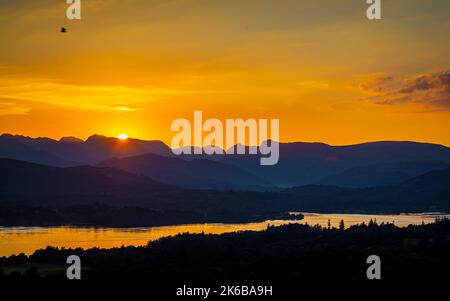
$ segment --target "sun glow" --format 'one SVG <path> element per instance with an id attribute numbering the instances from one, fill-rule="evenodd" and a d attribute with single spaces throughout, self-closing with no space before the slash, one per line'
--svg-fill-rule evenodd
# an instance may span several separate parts
<path id="1" fill-rule="evenodd" d="M 126 140 L 130 137 L 126 134 L 119 134 L 118 137 L 118 139 L 122 140 Z"/>

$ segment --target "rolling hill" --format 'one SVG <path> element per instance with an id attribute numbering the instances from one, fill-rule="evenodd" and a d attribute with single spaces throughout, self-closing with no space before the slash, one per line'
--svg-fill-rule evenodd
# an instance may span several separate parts
<path id="1" fill-rule="evenodd" d="M 46 166 L 27 162 L 8 159 L 0 159 L 0 193 L 1 199 L 11 199 L 27 197 L 32 198 L 46 199 L 54 197 L 87 196 L 141 196 L 157 190 L 175 189 L 175 188 L 152 180 L 143 176 L 138 176 L 118 169 L 86 166 L 82 166 L 65 168 Z"/>
<path id="2" fill-rule="evenodd" d="M 446 212 L 450 212 L 450 168 L 442 170 L 435 170 L 403 182 L 399 184 L 381 187 L 363 188 L 354 189 L 329 186 L 310 185 L 292 188 L 284 191 L 287 195 L 294 196 L 297 201 L 297 205 L 305 210 L 324 212 L 394 212 L 402 213 L 413 212 L 433 212 L 437 211 Z"/>
<path id="3" fill-rule="evenodd" d="M 163 225 L 185 223 L 238 222 L 263 221 L 268 219 L 289 218 L 288 212 L 392 213 L 425 212 L 437 211 L 450 212 L 450 168 L 429 172 L 396 185 L 368 188 L 345 188 L 333 186 L 307 185 L 272 192 L 207 190 L 189 190 L 176 188 L 156 181 L 115 168 L 83 166 L 64 168 L 45 166 L 27 162 L 8 159 L 0 159 L 0 225 L 74 225 L 135 226 Z M 137 158 L 116 159 L 109 162 L 122 168 L 125 163 L 132 167 L 145 167 L 140 160 L 144 160 L 151 168 L 160 163 L 169 164 L 156 156 L 150 160 L 147 155 Z M 189 164 L 190 162 L 175 158 L 170 164 Z M 169 168 L 163 165 L 163 170 Z M 210 162 L 204 162 L 209 166 Z"/>
<path id="4" fill-rule="evenodd" d="M 278 164 L 273 166 L 260 166 L 258 156 L 214 156 L 208 158 L 221 162 L 235 165 L 270 182 L 279 187 L 292 187 L 320 183 L 330 177 L 337 176 L 350 169 L 373 165 L 377 165 L 398 164 L 396 182 L 404 181 L 413 176 L 420 175 L 420 172 L 425 172 L 435 169 L 435 164 L 427 167 L 423 163 L 419 163 L 422 167 L 417 169 L 418 173 L 404 172 L 401 162 L 440 162 L 444 167 L 450 165 L 450 148 L 440 145 L 424 143 L 387 141 L 388 142 L 376 142 L 345 146 L 332 146 L 321 143 L 279 143 L 280 160 Z M 392 169 L 385 169 L 386 173 L 382 172 L 372 180 L 368 177 L 363 186 L 379 186 L 380 177 L 389 178 L 393 171 Z M 346 187 L 349 183 L 344 183 Z"/>
<path id="5" fill-rule="evenodd" d="M 394 141 L 375 142 L 344 146 L 332 146 L 321 143 L 279 143 L 280 153 L 279 163 L 274 166 L 261 166 L 259 155 L 190 155 L 174 156 L 169 147 L 160 141 L 147 141 L 136 139 L 121 140 L 94 134 L 85 141 L 72 137 L 65 137 L 58 141 L 47 138 L 34 138 L 4 134 L 0 138 L 0 157 L 27 161 L 40 164 L 62 167 L 97 164 L 115 166 L 129 171 L 146 175 L 160 181 L 189 188 L 210 189 L 271 189 L 275 186 L 283 188 L 315 184 L 358 188 L 397 184 L 410 178 L 435 169 L 441 169 L 450 166 L 450 149 L 445 146 L 425 143 Z M 142 166 L 130 161 L 139 161 Z M 121 163 L 115 159 L 125 159 Z"/>
<path id="6" fill-rule="evenodd" d="M 406 180 L 423 174 L 431 170 L 436 170 L 448 168 L 449 166 L 448 162 L 438 161 L 412 161 L 408 162 L 401 162 L 383 163 L 357 167 L 345 170 L 344 172 L 322 179 L 317 184 L 321 185 L 345 187 L 350 188 L 361 188 L 392 185 L 401 183 Z"/>
<path id="7" fill-rule="evenodd" d="M 165 157 L 152 154 L 138 156 L 119 159 L 115 158 L 104 161 L 97 166 L 110 167 L 121 169 L 137 174 L 142 174 L 158 181 L 169 184 L 185 188 L 196 189 L 239 189 L 258 190 L 272 185 L 267 181 L 265 181 L 235 166 L 204 159 L 196 159 L 189 161 L 174 157 Z"/>

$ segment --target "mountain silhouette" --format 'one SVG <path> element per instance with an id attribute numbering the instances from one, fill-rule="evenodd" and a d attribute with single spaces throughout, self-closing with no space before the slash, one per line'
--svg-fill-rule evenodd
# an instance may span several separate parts
<path id="1" fill-rule="evenodd" d="M 229 165 L 204 159 L 196 159 L 189 161 L 173 157 L 165 157 L 153 154 L 144 155 L 124 158 L 119 159 L 115 158 L 107 160 L 99 164 L 99 166 L 117 168 L 138 174 L 142 174 L 158 181 L 186 188 L 197 189 L 252 189 L 257 190 L 263 187 L 271 187 L 270 183 L 259 178 L 233 165 Z"/>
<path id="2" fill-rule="evenodd" d="M 242 156 L 238 155 L 226 156 L 207 156 L 212 160 L 235 165 L 268 181 L 279 187 L 292 187 L 320 183 L 330 177 L 339 175 L 349 169 L 373 165 L 379 165 L 404 162 L 424 162 L 437 161 L 442 163 L 444 167 L 450 165 L 450 148 L 441 145 L 412 142 L 376 142 L 345 146 L 332 146 L 321 143 L 279 143 L 280 160 L 276 166 L 260 166 L 258 156 Z M 363 186 L 376 186 L 380 184 L 379 176 L 371 181 L 369 177 Z M 421 173 L 405 173 L 405 177 L 400 176 L 394 181 L 402 181 Z M 437 167 L 431 164 L 428 169 L 423 167 L 419 172 L 427 172 Z M 380 177 L 388 177 L 392 170 L 387 169 L 386 174 L 380 173 Z M 401 170 L 402 164 L 398 164 Z M 349 183 L 344 183 L 346 187 Z"/>
<path id="3" fill-rule="evenodd" d="M 47 138 L 34 138 L 4 134 L 0 138 L 0 157 L 9 158 L 31 162 L 51 165 L 63 167 L 84 164 L 95 164 L 112 157 L 124 157 L 150 153 L 170 156 L 172 154 L 170 148 L 160 141 L 145 141 L 131 138 L 124 141 L 119 139 L 96 135 L 91 136 L 85 141 L 72 137 L 67 137 L 63 138 L 59 141 Z M 24 150 L 20 152 L 10 151 L 11 145 L 16 145 Z"/>
<path id="4" fill-rule="evenodd" d="M 443 161 L 411 161 L 409 162 L 397 162 L 376 164 L 348 169 L 343 172 L 323 179 L 316 184 L 320 185 L 335 186 L 353 188 L 361 188 L 379 186 L 386 186 L 400 183 L 406 180 L 423 174 L 431 170 L 445 169 L 450 166 L 448 163 Z"/>
<path id="5" fill-rule="evenodd" d="M 65 137 L 58 141 L 47 138 L 34 138 L 4 134 L 0 138 L 0 157 L 21 160 L 46 165 L 62 167 L 103 164 L 112 158 L 120 159 L 148 155 L 157 155 L 158 157 L 147 157 L 156 166 L 149 166 L 141 157 L 132 160 L 143 160 L 144 168 L 132 163 L 114 162 L 126 170 L 147 175 L 157 180 L 185 187 L 206 189 L 217 188 L 249 188 L 263 186 L 268 190 L 274 186 L 285 188 L 316 184 L 358 188 L 397 184 L 410 178 L 435 169 L 440 169 L 450 166 L 450 149 L 441 145 L 425 143 L 395 141 L 375 142 L 344 146 L 332 146 L 322 143 L 279 143 L 280 159 L 278 164 L 273 166 L 260 166 L 260 155 L 187 155 L 175 156 L 169 147 L 159 140 L 149 141 L 134 139 L 121 140 L 94 134 L 85 141 L 72 137 Z M 181 159 L 186 162 L 169 159 Z M 107 163 L 112 165 L 112 160 Z"/>
<path id="6" fill-rule="evenodd" d="M 36 148 L 31 146 L 31 141 L 37 141 L 37 139 L 34 140 L 23 137 L 14 136 L 10 135 L 2 135 L 0 138 L 0 158 L 7 158 L 27 161 L 39 164 L 58 166 L 69 166 L 74 163 L 72 163 L 64 160 L 53 153 L 49 152 L 47 147 L 43 148 Z"/>
<path id="7" fill-rule="evenodd" d="M 5 199 L 15 199 L 16 197 L 47 198 L 63 196 L 142 196 L 154 191 L 159 190 L 175 189 L 174 187 L 160 183 L 143 176 L 135 175 L 118 169 L 86 166 L 82 166 L 65 168 L 46 166 L 28 162 L 8 159 L 0 159 L 0 195 Z"/>
<path id="8" fill-rule="evenodd" d="M 65 143 L 84 143 L 84 141 L 83 140 L 76 137 L 68 136 L 70 137 L 63 137 L 58 141 Z"/>
<path id="9" fill-rule="evenodd" d="M 410 212 L 428 212 L 439 211 L 446 212 L 450 211 L 450 168 L 446 169 L 431 171 L 403 182 L 399 184 L 381 187 L 361 188 L 354 189 L 330 186 L 309 185 L 291 188 L 283 191 L 289 195 L 294 195 L 299 201 L 296 205 L 307 210 L 313 210 L 331 212 L 338 210 L 340 212 L 353 211 L 364 212 L 368 211 L 405 213 Z"/>
<path id="10" fill-rule="evenodd" d="M 8 159 L 0 159 L 0 225 L 66 225 L 75 224 L 117 226 L 137 226 L 162 225 L 186 223 L 243 222 L 260 221 L 271 219 L 290 218 L 288 212 L 394 213 L 450 211 L 450 168 L 429 172 L 396 185 L 367 188 L 346 188 L 331 186 L 309 185 L 274 191 L 206 190 L 188 190 L 160 183 L 142 175 L 136 175 L 116 168 L 84 166 L 61 168 Z M 125 163 L 132 167 L 160 164 L 158 155 L 146 155 L 139 159 L 133 158 L 116 159 L 116 165 L 122 168 Z M 184 164 L 189 162 L 175 158 L 165 158 L 174 160 L 171 164 Z M 208 165 L 217 166 L 216 162 L 203 162 Z M 196 176 L 192 173 L 185 176 Z"/>

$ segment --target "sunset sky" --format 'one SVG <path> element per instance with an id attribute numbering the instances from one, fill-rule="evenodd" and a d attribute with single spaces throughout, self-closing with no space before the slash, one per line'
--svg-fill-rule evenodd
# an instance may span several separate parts
<path id="1" fill-rule="evenodd" d="M 194 110 L 203 110 L 204 118 L 280 118 L 282 141 L 317 141 L 338 145 L 380 140 L 412 140 L 450 145 L 450 0 L 383 0 L 382 20 L 370 21 L 366 18 L 367 0 L 172 0 L 82 0 L 82 20 L 67 21 L 65 0 L 0 0 L 0 133 L 8 133 L 59 138 L 63 136 L 77 136 L 84 139 L 94 133 L 115 136 L 121 133 L 144 139 L 160 139 L 169 143 L 174 134 L 170 130 L 171 122 L 178 117 L 192 119 Z M 62 26 L 67 27 L 68 33 L 59 33 Z"/>

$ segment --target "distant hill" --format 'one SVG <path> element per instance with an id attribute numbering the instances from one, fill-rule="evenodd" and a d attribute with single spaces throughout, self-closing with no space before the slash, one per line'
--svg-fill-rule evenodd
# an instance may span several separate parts
<path id="1" fill-rule="evenodd" d="M 9 135 L 2 135 L 0 138 L 0 158 L 7 158 L 12 159 L 23 160 L 41 164 L 59 166 L 67 166 L 72 163 L 66 161 L 52 153 L 41 149 L 37 149 L 30 146 L 25 143 L 19 139 Z"/>
<path id="2" fill-rule="evenodd" d="M 441 145 L 412 142 L 394 142 L 376 142 L 345 146 L 332 146 L 320 143 L 280 143 L 280 159 L 278 164 L 273 166 L 260 166 L 258 156 L 207 156 L 211 159 L 228 164 L 233 164 L 271 182 L 275 185 L 281 187 L 291 187 L 319 183 L 323 180 L 344 172 L 349 169 L 373 165 L 398 164 L 401 169 L 401 162 L 427 162 L 432 161 L 450 165 L 450 148 Z M 364 185 L 373 186 L 379 185 L 380 177 L 389 178 L 393 170 L 386 169 L 386 173 L 381 173 L 371 181 L 369 177 Z M 425 165 L 416 170 L 424 172 L 433 170 L 436 166 L 430 164 L 428 171 Z M 412 172 L 412 176 L 419 175 Z M 399 173 L 404 172 L 398 169 Z M 349 183 L 344 183 L 346 187 Z"/>
<path id="3" fill-rule="evenodd" d="M 276 199 L 272 198 L 272 194 L 260 192 L 246 192 L 214 190 L 186 190 L 154 181 L 145 176 L 136 175 L 119 169 L 104 167 L 81 166 L 64 168 L 47 166 L 10 159 L 0 159 L 0 226 L 42 226 L 75 225 L 118 227 L 154 226 L 193 223 L 214 223 L 227 222 L 232 223 L 253 222 L 286 217 L 292 218 L 278 207 Z M 215 168 L 221 164 L 213 162 L 202 162 Z M 230 177 L 239 175 L 234 173 L 234 167 L 231 167 Z"/>
<path id="4" fill-rule="evenodd" d="M 170 148 L 160 141 L 146 141 L 135 139 L 130 139 L 123 141 L 116 138 L 112 138 L 98 135 L 94 135 L 90 137 L 85 141 L 72 137 L 64 137 L 59 141 L 47 138 L 34 138 L 4 134 L 0 138 L 0 157 L 15 159 L 56 166 L 74 166 L 82 164 L 95 164 L 108 158 L 113 157 L 124 157 L 150 153 L 169 156 L 172 155 Z"/>
<path id="5" fill-rule="evenodd" d="M 212 161 L 204 159 L 196 159 L 189 161 L 174 157 L 165 157 L 152 154 L 123 158 L 121 159 L 115 158 L 107 160 L 99 164 L 99 166 L 117 168 L 138 174 L 142 174 L 158 181 L 186 188 L 197 189 L 239 189 L 258 190 L 264 187 L 271 187 L 270 183 L 260 179 L 256 176 L 235 166 Z"/>
<path id="6" fill-rule="evenodd" d="M 431 170 L 435 170 L 448 168 L 449 166 L 448 162 L 438 161 L 412 161 L 408 162 L 401 162 L 383 163 L 364 166 L 348 169 L 343 172 L 337 174 L 320 180 L 317 184 L 321 185 L 336 186 L 352 188 L 360 188 L 391 185 L 395 184 L 399 184 L 409 179 L 423 174 Z"/>
<path id="7" fill-rule="evenodd" d="M 445 199 L 450 200 L 450 168 L 442 170 L 436 170 L 428 172 L 425 174 L 411 179 L 399 185 L 398 184 L 398 188 L 405 193 L 409 194 L 411 199 L 422 199 L 426 202 L 426 199 Z"/>
<path id="8" fill-rule="evenodd" d="M 346 188 L 331 186 L 309 185 L 274 191 L 206 190 L 190 190 L 177 188 L 137 175 L 116 168 L 83 166 L 65 168 L 53 167 L 9 159 L 0 159 L 0 225 L 66 225 L 75 224 L 117 226 L 140 226 L 188 223 L 240 222 L 261 221 L 271 219 L 290 218 L 288 212 L 391 213 L 428 212 L 450 212 L 450 168 L 429 172 L 396 185 L 370 188 Z M 226 176 L 237 181 L 242 174 L 231 167 L 226 175 L 227 168 L 216 162 L 200 161 L 186 161 L 176 158 L 166 158 L 155 155 L 146 155 L 138 157 L 110 160 L 104 163 L 128 169 L 148 168 L 157 175 L 159 167 L 163 172 L 173 168 L 174 176 L 173 181 L 185 180 L 187 184 L 208 180 L 195 174 L 211 174 L 211 167 L 221 176 L 203 185 L 230 185 L 230 182 L 222 182 Z M 199 168 L 191 168 L 190 164 L 194 164 Z M 172 174 L 166 174 L 169 180 Z"/>
<path id="9" fill-rule="evenodd" d="M 160 183 L 143 176 L 139 176 L 123 171 L 111 168 L 105 168 L 84 166 L 65 168 L 53 167 L 9 159 L 0 159 L 0 195 L 2 200 L 26 197 L 45 199 L 62 196 L 68 197 L 73 196 L 142 196 L 155 190 L 175 189 L 173 187 Z"/>
<path id="10" fill-rule="evenodd" d="M 120 159 L 148 155 L 155 155 L 159 157 L 147 157 L 155 166 L 140 167 L 131 163 L 121 164 L 123 169 L 143 174 L 168 183 L 183 183 L 183 187 L 207 189 L 213 188 L 270 189 L 274 187 L 286 188 L 305 185 L 332 185 L 358 188 L 397 184 L 407 179 L 435 169 L 439 169 L 450 166 L 450 149 L 445 146 L 425 143 L 394 141 L 376 142 L 345 146 L 332 146 L 321 143 L 279 143 L 280 151 L 280 160 L 276 166 L 260 166 L 260 155 L 189 155 L 175 156 L 169 147 L 160 141 L 147 141 L 135 139 L 122 140 L 98 135 L 94 135 L 84 141 L 74 137 L 66 137 L 58 141 L 47 138 L 32 138 L 5 134 L 0 137 L 0 158 L 8 158 L 48 165 L 63 167 L 85 165 L 96 165 L 112 158 Z M 112 161 L 107 162 L 112 165 Z"/>
<path id="11" fill-rule="evenodd" d="M 171 208 L 175 210 L 192 210 L 193 206 L 198 209 L 210 206 L 214 208 L 234 208 L 234 210 L 248 210 L 250 202 L 256 211 L 259 208 L 270 209 L 281 212 L 298 211 L 337 212 L 387 212 L 450 211 L 450 168 L 432 171 L 399 184 L 381 187 L 352 189 L 332 186 L 309 185 L 296 187 L 276 192 L 249 192 L 210 190 L 183 190 L 152 180 L 145 176 L 136 175 L 119 169 L 108 167 L 93 167 L 85 166 L 65 168 L 45 166 L 16 160 L 0 159 L 0 201 L 20 201 L 24 198 L 31 198 L 43 204 L 51 203 L 52 199 L 58 199 L 62 204 L 85 202 L 92 204 L 98 200 L 114 206 L 115 199 L 120 199 L 127 204 L 143 204 L 156 208 Z M 143 168 L 160 164 L 181 164 L 180 172 L 185 172 L 180 180 L 185 179 L 188 183 L 190 176 L 195 177 L 184 164 L 188 165 L 194 163 L 172 158 L 168 161 L 162 161 L 156 156 L 146 156 L 113 160 L 108 163 L 123 168 L 127 162 L 130 168 Z M 217 167 L 209 162 L 201 162 L 208 166 Z M 158 167 L 151 172 L 158 173 Z M 170 168 L 163 165 L 162 170 Z M 199 178 L 194 178 L 194 184 Z M 236 172 L 231 168 L 230 173 Z"/>
<path id="12" fill-rule="evenodd" d="M 69 136 L 71 137 L 62 137 L 59 141 L 59 142 L 68 143 L 84 143 L 84 141 L 83 140 L 76 137 L 75 137 Z"/>
<path id="13" fill-rule="evenodd" d="M 450 212 L 450 168 L 446 168 L 448 169 L 432 171 L 420 176 L 415 177 L 400 184 L 382 187 L 352 189 L 330 186 L 325 186 L 313 185 L 297 187 L 285 190 L 284 193 L 295 197 L 297 201 L 297 205 L 305 210 L 333 212 L 357 211 L 360 212 L 397 212 L 401 213 L 412 212 L 430 212 L 437 211 Z"/>

